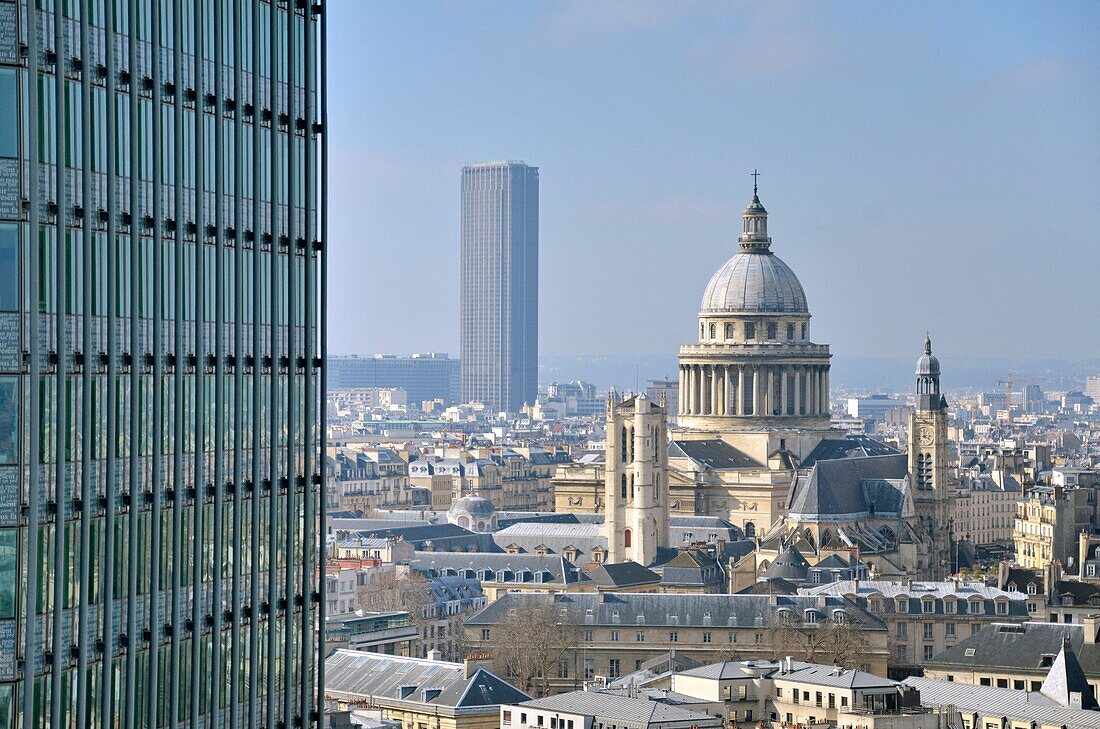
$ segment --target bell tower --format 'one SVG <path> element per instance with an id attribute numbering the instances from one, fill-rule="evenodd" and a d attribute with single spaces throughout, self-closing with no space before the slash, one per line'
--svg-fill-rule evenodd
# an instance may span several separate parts
<path id="1" fill-rule="evenodd" d="M 910 417 L 908 446 L 909 468 L 914 506 L 926 533 L 931 537 L 932 547 L 927 573 L 934 579 L 945 579 L 953 570 L 951 560 L 953 491 L 948 476 L 947 402 L 940 390 L 940 363 L 932 353 L 930 337 L 926 337 L 924 354 L 917 362 L 915 386 L 916 408 Z"/>
<path id="2" fill-rule="evenodd" d="M 667 415 L 665 407 L 655 404 L 643 393 L 618 402 L 616 394 L 612 389 L 607 406 L 605 463 L 605 526 L 608 545 L 608 563 L 631 561 L 647 566 L 656 560 L 658 546 L 667 546 L 669 538 L 667 440 Z"/>

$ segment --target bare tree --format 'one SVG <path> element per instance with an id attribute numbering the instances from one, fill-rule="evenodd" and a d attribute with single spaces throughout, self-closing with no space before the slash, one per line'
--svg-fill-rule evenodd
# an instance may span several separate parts
<path id="1" fill-rule="evenodd" d="M 369 574 L 365 585 L 358 590 L 359 606 L 366 612 L 408 612 L 412 624 L 416 626 L 422 640 L 426 634 L 427 630 L 435 621 L 430 581 L 420 573 L 409 570 L 390 569 L 374 571 Z"/>
<path id="2" fill-rule="evenodd" d="M 866 657 L 868 642 L 866 635 L 856 626 L 847 621 L 830 620 L 818 622 L 799 621 L 788 617 L 775 616 L 768 628 L 769 644 L 778 658 L 787 655 L 810 662 L 838 665 L 848 668 L 868 668 Z"/>
<path id="3" fill-rule="evenodd" d="M 536 697 L 544 696 L 549 692 L 550 680 L 557 675 L 562 662 L 570 652 L 580 644 L 580 632 L 577 627 L 562 620 L 557 610 L 551 605 L 525 605 L 509 610 L 506 618 L 493 628 L 494 638 L 492 645 L 494 669 L 524 691 Z"/>

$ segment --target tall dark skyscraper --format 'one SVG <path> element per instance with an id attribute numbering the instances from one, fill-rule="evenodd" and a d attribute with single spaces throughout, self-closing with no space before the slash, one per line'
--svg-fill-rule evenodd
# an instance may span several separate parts
<path id="1" fill-rule="evenodd" d="M 462 169 L 461 252 L 461 381 L 463 401 L 481 401 L 494 410 L 519 411 L 525 403 L 533 403 L 537 392 L 538 333 L 538 168 L 514 161 L 475 164 Z"/>
<path id="2" fill-rule="evenodd" d="M 324 77 L 321 4 L 260 0 L 0 0 L 0 727 L 289 727 L 317 725 L 316 627 L 323 618 L 318 582 L 320 495 L 318 388 L 323 350 L 323 191 L 319 186 Z"/>

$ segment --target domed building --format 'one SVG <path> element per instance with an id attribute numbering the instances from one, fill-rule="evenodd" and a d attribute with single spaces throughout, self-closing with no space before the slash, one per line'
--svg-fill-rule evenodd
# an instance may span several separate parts
<path id="1" fill-rule="evenodd" d="M 766 210 L 754 185 L 752 200 L 743 213 L 737 251 L 713 273 L 704 291 L 697 320 L 697 341 L 679 348 L 679 412 L 669 445 L 669 507 L 673 514 L 703 515 L 724 518 L 757 539 L 757 575 L 794 547 L 811 566 L 832 555 L 848 555 L 853 548 L 880 575 L 923 574 L 933 561 L 927 527 L 917 518 L 905 454 L 870 437 L 850 436 L 830 427 L 829 377 L 831 356 L 828 345 L 811 340 L 809 304 L 804 288 L 792 268 L 773 252 Z M 928 350 L 917 371 L 926 373 L 917 386 L 938 393 L 939 364 Z"/>
<path id="2" fill-rule="evenodd" d="M 669 459 L 681 478 L 670 493 L 673 511 L 721 516 L 746 530 L 747 534 L 764 533 L 780 517 L 795 470 L 825 439 L 840 439 L 843 435 L 829 429 L 829 346 L 811 341 L 809 305 L 803 286 L 790 266 L 774 253 L 768 230 L 768 214 L 754 185 L 753 198 L 743 213 L 738 249 L 711 277 L 704 291 L 698 316 L 698 341 L 679 348 L 679 413 Z"/>
<path id="3" fill-rule="evenodd" d="M 447 514 L 448 522 L 473 532 L 480 533 L 495 532 L 498 527 L 496 509 L 491 501 L 474 493 L 454 500 Z"/>

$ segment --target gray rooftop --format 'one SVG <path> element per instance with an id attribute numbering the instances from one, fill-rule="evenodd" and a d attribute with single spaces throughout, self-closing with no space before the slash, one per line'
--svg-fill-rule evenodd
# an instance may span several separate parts
<path id="1" fill-rule="evenodd" d="M 441 708 L 494 711 L 501 704 L 513 704 L 529 699 L 526 694 L 484 669 L 479 669 L 467 679 L 463 664 L 449 663 L 351 650 L 338 650 L 325 661 L 326 680 L 325 689 L 327 694 L 346 699 L 370 698 L 378 705 L 405 703 L 425 704 Z"/>
<path id="2" fill-rule="evenodd" d="M 922 677 L 909 677 L 902 682 L 906 685 L 919 690 L 922 704 L 931 707 L 953 707 L 964 713 L 977 713 L 1028 722 L 1033 721 L 1044 725 L 1065 727 L 1069 729 L 1100 729 L 1100 712 L 1063 707 L 1053 700 L 1040 693 L 952 682 Z"/>
<path id="3" fill-rule="evenodd" d="M 574 691 L 524 702 L 520 705 L 533 708 L 592 716 L 617 725 L 625 723 L 635 726 L 647 726 L 652 723 L 685 722 L 702 727 L 720 727 L 724 724 L 721 719 L 657 701 L 597 691 Z"/>

